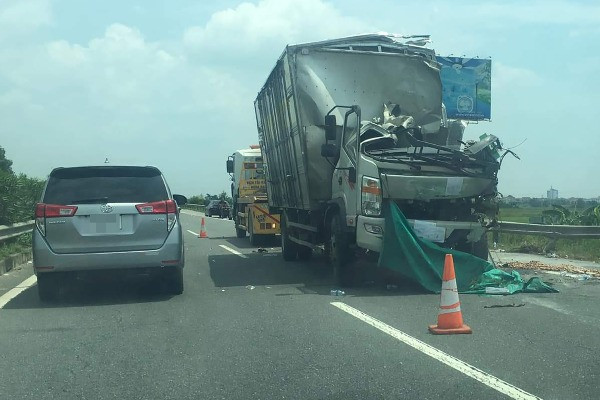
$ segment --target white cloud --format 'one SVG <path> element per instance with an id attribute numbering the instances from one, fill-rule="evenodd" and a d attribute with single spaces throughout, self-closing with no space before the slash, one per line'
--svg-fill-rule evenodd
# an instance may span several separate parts
<path id="1" fill-rule="evenodd" d="M 49 0 L 2 0 L 0 3 L 0 40 L 13 37 L 13 36 L 28 33 L 37 29 L 42 26 L 49 25 L 52 21 L 52 15 Z"/>
<path id="2" fill-rule="evenodd" d="M 368 26 L 356 19 L 344 16 L 330 4 L 319 0 L 305 0 L 301 1 L 287 0 L 261 0 L 257 4 L 245 2 L 232 9 L 227 9 L 214 13 L 205 26 L 195 26 L 188 29 L 184 35 L 184 42 L 187 46 L 214 49 L 218 49 L 223 52 L 241 52 L 245 53 L 275 45 L 280 52 L 283 46 L 288 43 L 327 39 L 344 35 L 356 34 L 366 30 Z"/>
<path id="3" fill-rule="evenodd" d="M 502 90 L 507 88 L 511 88 L 527 86 L 538 86 L 542 84 L 542 78 L 537 74 L 534 71 L 524 68 L 510 66 L 493 60 L 492 65 L 492 80 L 493 90 L 498 89 Z"/>
<path id="4" fill-rule="evenodd" d="M 533 23 L 556 24 L 564 25 L 571 24 L 596 24 L 600 23 L 600 5 L 596 4 L 587 4 L 578 2 L 559 0 L 537 0 L 539 1 L 528 2 L 516 1 L 516 2 L 482 3 L 473 7 L 473 12 L 485 20 L 489 18 L 499 22 L 506 21 L 518 21 L 524 23 Z"/>

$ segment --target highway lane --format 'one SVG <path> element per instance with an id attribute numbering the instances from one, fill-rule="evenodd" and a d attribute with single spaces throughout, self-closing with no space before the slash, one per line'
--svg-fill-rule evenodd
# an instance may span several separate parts
<path id="1" fill-rule="evenodd" d="M 442 337 L 428 335 L 426 326 L 435 321 L 440 298 L 401 283 L 397 289 L 387 291 L 380 275 L 373 275 L 364 286 L 348 290 L 345 297 L 330 297 L 329 290 L 334 287 L 328 267 L 318 256 L 309 262 L 283 263 L 277 247 L 267 247 L 268 253 L 259 253 L 244 239 L 236 239 L 231 221 L 207 218 L 208 240 L 186 233 L 185 293 L 179 297 L 157 294 L 142 279 L 79 283 L 66 289 L 58 303 L 40 304 L 35 286 L 24 291 L 0 310 L 0 393 L 11 398 L 61 399 L 218 398 L 302 399 L 509 398 L 504 394 L 433 358 L 330 304 L 340 301 L 528 393 L 548 399 L 595 398 L 600 386 L 600 355 L 597 332 L 600 327 L 599 298 L 600 287 L 597 281 L 578 282 L 553 276 L 562 293 L 546 295 L 519 295 L 506 297 L 460 296 L 465 319 L 475 331 L 473 335 Z M 181 215 L 185 229 L 197 233 L 200 228 L 200 214 L 187 211 Z M 523 307 L 483 308 L 492 305 L 514 305 Z"/>

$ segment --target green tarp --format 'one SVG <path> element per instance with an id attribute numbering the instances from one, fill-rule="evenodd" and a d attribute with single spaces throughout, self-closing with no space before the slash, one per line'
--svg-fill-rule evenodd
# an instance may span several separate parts
<path id="1" fill-rule="evenodd" d="M 445 255 L 452 254 L 454 262 L 457 285 L 459 292 L 481 294 L 486 293 L 509 294 L 524 292 L 549 293 L 558 291 L 542 281 L 538 278 L 533 278 L 525 283 L 517 271 L 510 273 L 497 269 L 489 262 L 464 252 L 441 247 L 434 243 L 417 236 L 400 210 L 394 202 L 388 202 L 389 206 L 385 207 L 385 229 L 383 241 L 383 248 L 378 261 L 379 267 L 395 270 L 403 276 L 415 281 L 428 291 L 439 293 L 441 289 L 442 277 Z"/>

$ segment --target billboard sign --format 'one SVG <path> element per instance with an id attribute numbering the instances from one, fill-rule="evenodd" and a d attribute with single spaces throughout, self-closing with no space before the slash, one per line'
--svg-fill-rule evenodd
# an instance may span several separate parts
<path id="1" fill-rule="evenodd" d="M 491 60 L 483 59 L 452 57 L 442 57 L 438 56 L 437 60 L 441 65 L 442 99 L 446 109 L 447 117 L 452 119 L 475 120 L 491 119 Z"/>

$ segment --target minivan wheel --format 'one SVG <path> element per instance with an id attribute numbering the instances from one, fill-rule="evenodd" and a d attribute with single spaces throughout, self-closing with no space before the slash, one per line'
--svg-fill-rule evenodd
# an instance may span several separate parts
<path id="1" fill-rule="evenodd" d="M 169 294 L 179 295 L 183 293 L 184 288 L 183 277 L 183 268 L 177 267 L 172 270 L 166 271 L 166 289 Z"/>
<path id="2" fill-rule="evenodd" d="M 40 300 L 44 302 L 56 300 L 60 289 L 60 276 L 56 273 L 44 273 L 37 276 L 37 281 L 38 293 Z"/>

